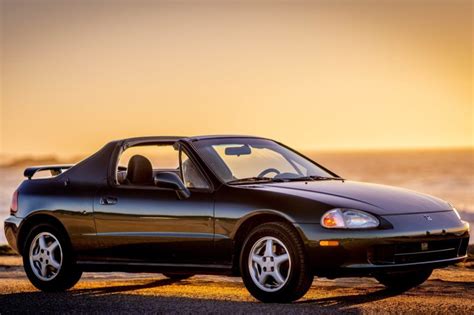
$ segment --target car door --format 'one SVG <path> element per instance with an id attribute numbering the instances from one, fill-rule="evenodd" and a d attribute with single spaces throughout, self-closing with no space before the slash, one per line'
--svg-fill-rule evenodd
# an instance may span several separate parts
<path id="1" fill-rule="evenodd" d="M 94 211 L 97 233 L 101 246 L 101 255 L 103 259 L 115 261 L 145 263 L 182 263 L 205 264 L 214 261 L 212 252 L 214 235 L 213 212 L 214 203 L 211 189 L 196 188 L 190 187 L 190 197 L 185 199 L 179 199 L 174 189 L 167 189 L 150 186 L 138 187 L 131 185 L 110 185 L 99 190 L 94 200 Z"/>

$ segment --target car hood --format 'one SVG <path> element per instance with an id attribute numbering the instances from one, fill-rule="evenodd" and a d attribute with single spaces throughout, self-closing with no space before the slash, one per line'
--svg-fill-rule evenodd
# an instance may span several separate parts
<path id="1" fill-rule="evenodd" d="M 383 185 L 358 182 L 352 181 L 330 180 L 326 181 L 290 182 L 262 184 L 268 189 L 303 197 L 308 197 L 318 201 L 331 204 L 338 207 L 348 207 L 361 208 L 360 206 L 365 204 L 368 208 L 360 210 L 368 210 L 380 215 L 407 214 L 412 213 L 433 212 L 451 210 L 451 206 L 445 201 L 431 196 L 406 189 Z"/>

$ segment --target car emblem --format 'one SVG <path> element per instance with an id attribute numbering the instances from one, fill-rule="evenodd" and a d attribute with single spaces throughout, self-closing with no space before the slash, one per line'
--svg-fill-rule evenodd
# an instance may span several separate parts
<path id="1" fill-rule="evenodd" d="M 421 250 L 423 251 L 427 251 L 428 249 L 428 243 L 424 242 L 422 243 L 421 244 Z"/>
<path id="2" fill-rule="evenodd" d="M 430 217 L 432 216 L 427 215 L 423 215 L 423 216 L 427 221 L 431 221 L 434 220 Z"/>

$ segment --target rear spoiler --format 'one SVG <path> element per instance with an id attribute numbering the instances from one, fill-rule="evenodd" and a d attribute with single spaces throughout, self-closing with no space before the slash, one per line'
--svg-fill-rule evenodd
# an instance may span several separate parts
<path id="1" fill-rule="evenodd" d="M 24 176 L 30 179 L 39 171 L 43 171 L 48 170 L 50 171 L 52 176 L 56 176 L 60 174 L 65 170 L 66 170 L 70 168 L 75 165 L 73 164 L 65 164 L 61 165 L 53 165 L 35 166 L 26 168 L 24 172 Z"/>

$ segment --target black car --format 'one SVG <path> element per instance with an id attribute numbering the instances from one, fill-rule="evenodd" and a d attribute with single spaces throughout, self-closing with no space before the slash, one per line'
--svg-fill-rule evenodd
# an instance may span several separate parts
<path id="1" fill-rule="evenodd" d="M 348 276 L 372 276 L 388 288 L 407 289 L 423 283 L 434 269 L 463 261 L 466 256 L 469 237 L 469 225 L 461 220 L 453 205 L 434 197 L 400 188 L 349 181 L 280 143 L 264 138 L 241 136 L 200 136 L 196 137 L 143 137 L 110 142 L 95 154 L 75 165 L 54 165 L 27 168 L 24 173 L 27 178 L 14 193 L 10 215 L 5 222 L 5 233 L 10 246 L 23 256 L 24 268 L 32 284 L 43 291 L 57 291 L 69 289 L 77 283 L 83 271 L 159 272 L 173 279 L 184 279 L 196 274 L 241 275 L 246 286 L 254 297 L 265 302 L 288 302 L 301 298 L 311 286 L 314 276 L 332 278 Z M 47 178 L 37 176 L 44 172 L 51 173 Z"/>

